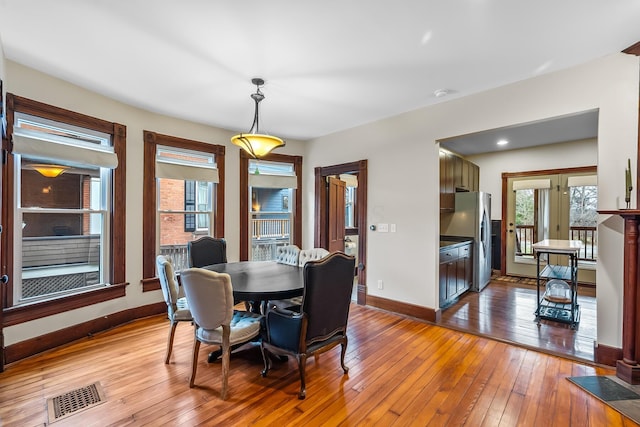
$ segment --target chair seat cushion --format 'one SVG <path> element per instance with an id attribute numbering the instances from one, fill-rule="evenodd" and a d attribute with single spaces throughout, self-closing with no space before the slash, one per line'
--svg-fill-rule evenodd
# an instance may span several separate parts
<path id="1" fill-rule="evenodd" d="M 260 321 L 262 316 L 258 314 L 239 310 L 241 311 L 234 311 L 230 324 L 231 329 L 230 336 L 230 346 L 248 341 L 259 334 L 261 325 Z M 198 326 L 196 333 L 197 337 L 200 341 L 212 344 L 220 344 L 222 341 L 222 326 L 212 330 L 206 330 Z"/>
<path id="2" fill-rule="evenodd" d="M 188 321 L 192 320 L 192 315 L 189 309 L 178 309 L 177 311 L 173 313 L 173 320 L 176 321 Z"/>

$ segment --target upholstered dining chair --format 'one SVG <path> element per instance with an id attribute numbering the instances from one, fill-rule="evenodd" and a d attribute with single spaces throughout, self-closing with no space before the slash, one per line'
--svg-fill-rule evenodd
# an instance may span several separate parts
<path id="1" fill-rule="evenodd" d="M 276 262 L 290 265 L 297 266 L 299 262 L 299 258 L 300 250 L 297 245 L 292 244 L 290 245 L 281 246 L 277 248 Z"/>
<path id="2" fill-rule="evenodd" d="M 329 251 L 323 248 L 312 248 L 310 249 L 301 249 L 299 255 L 299 259 L 298 263 L 299 267 L 303 267 L 308 261 L 312 261 L 321 259 L 329 255 Z"/>
<path id="3" fill-rule="evenodd" d="M 323 248 L 313 248 L 309 249 L 300 249 L 299 255 L 298 266 L 303 267 L 307 262 L 321 259 L 329 255 L 329 251 Z M 302 303 L 302 297 L 295 297 L 290 299 L 280 300 L 272 300 L 268 303 L 270 308 L 276 308 L 282 310 L 290 310 L 299 311 Z"/>
<path id="4" fill-rule="evenodd" d="M 165 359 L 165 364 L 169 364 L 176 329 L 178 322 L 192 321 L 192 316 L 182 290 L 178 285 L 173 267 L 170 259 L 162 255 L 158 255 L 156 261 L 158 276 L 165 301 L 167 305 L 168 315 L 170 322 L 170 327 L 168 340 Z"/>
<path id="5" fill-rule="evenodd" d="M 187 243 L 188 263 L 188 267 L 203 267 L 209 265 L 223 263 L 227 263 L 226 247 L 226 243 L 225 239 L 215 238 L 208 236 L 204 236 L 198 239 Z"/>
<path id="6" fill-rule="evenodd" d="M 181 272 L 181 280 L 195 322 L 192 368 L 189 384 L 191 389 L 194 385 L 197 368 L 200 343 L 219 345 L 222 350 L 222 377 L 221 398 L 226 400 L 228 393 L 228 377 L 231 348 L 250 341 L 259 335 L 261 315 L 245 311 L 237 311 L 233 309 L 234 301 L 231 279 L 229 275 L 199 268 L 190 268 Z"/>
<path id="7" fill-rule="evenodd" d="M 349 369 L 343 364 L 348 341 L 346 331 L 354 276 L 355 258 L 340 252 L 334 252 L 320 260 L 307 262 L 304 268 L 304 292 L 301 313 L 296 313 L 291 311 L 269 310 L 266 314 L 266 333 L 261 342 L 261 348 L 264 364 L 263 377 L 265 377 L 272 365 L 268 354 L 293 356 L 297 360 L 300 379 L 299 399 L 306 398 L 305 368 L 307 357 L 322 352 L 341 344 L 341 366 L 345 375 Z"/>

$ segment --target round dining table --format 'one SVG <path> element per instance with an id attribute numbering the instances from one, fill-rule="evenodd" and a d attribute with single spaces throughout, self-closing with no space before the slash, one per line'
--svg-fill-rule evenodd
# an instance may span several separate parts
<path id="1" fill-rule="evenodd" d="M 303 295 L 304 284 L 303 273 L 304 269 L 301 267 L 278 263 L 274 261 L 241 261 L 209 265 L 202 268 L 222 273 L 228 273 L 231 277 L 234 298 L 237 302 L 244 301 L 250 304 L 250 309 L 259 313 L 264 313 L 267 300 L 287 299 Z M 209 364 L 215 361 L 221 356 L 221 349 L 209 353 L 208 360 Z M 282 361 L 287 359 L 281 357 Z"/>
<path id="2" fill-rule="evenodd" d="M 303 273 L 303 268 L 280 263 L 273 261 L 241 261 L 209 265 L 203 268 L 222 273 L 228 273 L 231 277 L 234 299 L 238 301 L 261 301 L 287 299 L 303 295 L 304 284 Z"/>

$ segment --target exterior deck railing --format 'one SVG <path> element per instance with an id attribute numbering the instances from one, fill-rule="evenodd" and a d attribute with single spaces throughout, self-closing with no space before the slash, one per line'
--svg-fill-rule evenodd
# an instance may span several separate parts
<path id="1" fill-rule="evenodd" d="M 584 246 L 579 253 L 578 260 L 583 261 L 589 261 L 594 262 L 597 258 L 597 227 L 571 226 L 569 236 L 570 240 L 578 240 L 582 241 Z M 534 225 L 517 225 L 515 230 L 516 234 L 516 255 L 523 256 L 533 256 L 533 251 L 532 246 L 535 242 L 534 235 Z"/>
<path id="2" fill-rule="evenodd" d="M 290 219 L 252 218 L 250 226 L 252 231 L 252 260 L 258 261 L 272 260 L 276 258 L 278 247 L 286 245 L 290 243 Z M 177 271 L 188 268 L 188 263 L 187 244 L 180 245 L 163 245 L 160 249 L 160 254 L 166 256 L 171 259 L 175 270 Z"/>

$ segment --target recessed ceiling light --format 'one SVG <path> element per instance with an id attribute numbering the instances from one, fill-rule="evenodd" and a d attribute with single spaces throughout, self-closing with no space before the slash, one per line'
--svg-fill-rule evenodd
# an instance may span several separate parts
<path id="1" fill-rule="evenodd" d="M 506 145 L 510 142 L 509 141 L 505 139 L 502 139 L 497 142 L 497 145 L 501 146 Z"/>

